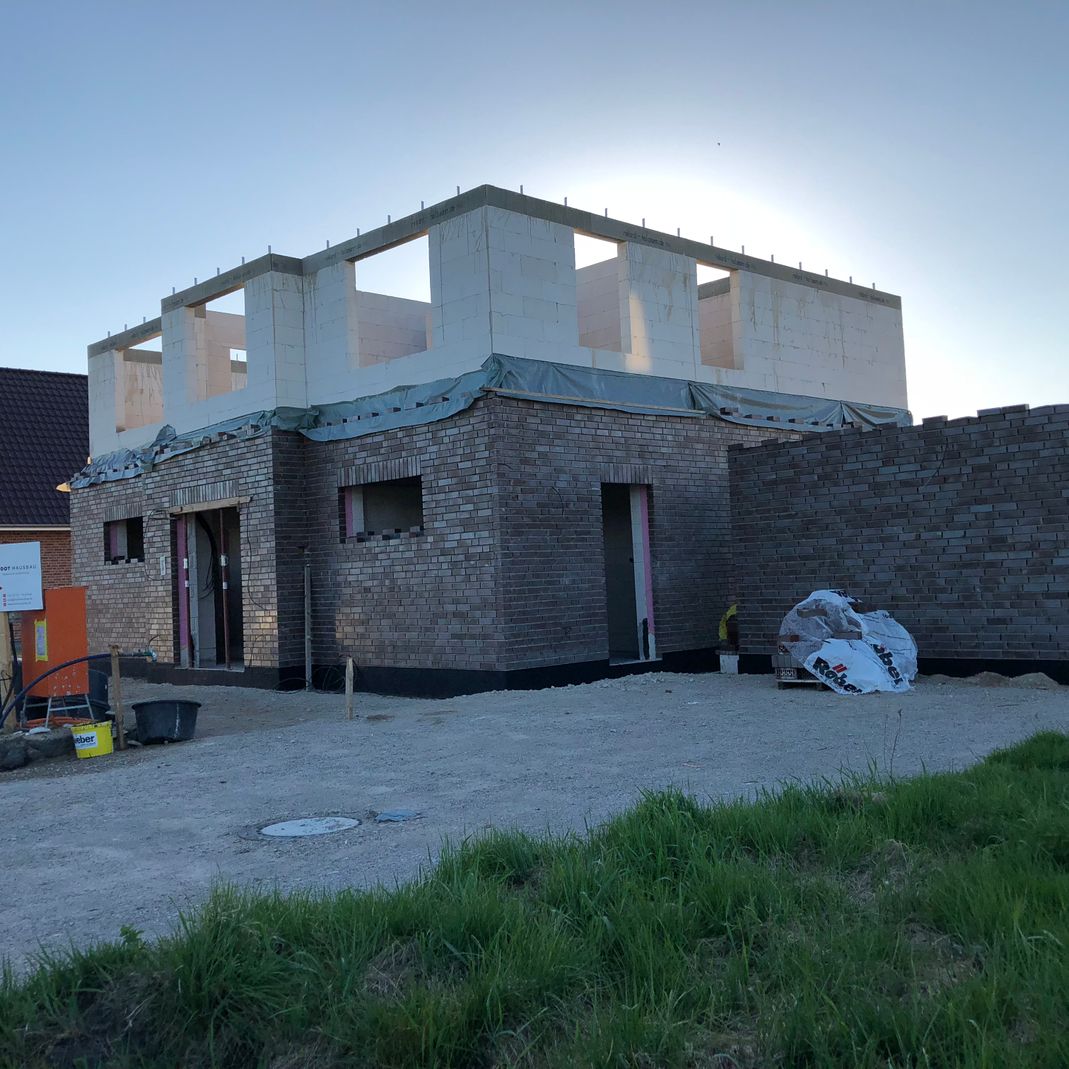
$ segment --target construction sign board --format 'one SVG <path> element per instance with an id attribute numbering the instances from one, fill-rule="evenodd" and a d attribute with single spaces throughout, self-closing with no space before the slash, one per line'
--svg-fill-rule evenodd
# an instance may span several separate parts
<path id="1" fill-rule="evenodd" d="M 43 609 L 41 559 L 40 542 L 25 543 L 0 544 L 0 613 L 30 611 Z"/>

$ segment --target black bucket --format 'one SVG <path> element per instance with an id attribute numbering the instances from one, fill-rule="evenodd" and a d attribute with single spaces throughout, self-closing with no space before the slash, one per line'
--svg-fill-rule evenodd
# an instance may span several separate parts
<path id="1" fill-rule="evenodd" d="M 194 737 L 198 710 L 201 703 L 185 700 L 154 700 L 131 703 L 136 717 L 138 741 L 144 744 L 171 741 L 187 741 Z"/>

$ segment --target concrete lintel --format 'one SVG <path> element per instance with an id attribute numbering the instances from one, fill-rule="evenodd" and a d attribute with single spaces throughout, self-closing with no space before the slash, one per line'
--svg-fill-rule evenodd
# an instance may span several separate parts
<path id="1" fill-rule="evenodd" d="M 161 310 L 165 313 L 183 307 L 191 307 L 201 305 L 235 291 L 252 279 L 269 272 L 297 275 L 304 274 L 302 261 L 298 258 L 270 253 L 207 279 L 203 282 L 161 299 Z"/>
<path id="2" fill-rule="evenodd" d="M 123 350 L 133 348 L 139 344 L 160 335 L 162 331 L 162 325 L 161 316 L 95 343 L 89 345 L 87 350 L 89 358 L 113 350 Z"/>
<path id="3" fill-rule="evenodd" d="M 482 185 L 344 242 L 301 259 L 270 253 L 162 299 L 161 308 L 164 313 L 178 308 L 201 305 L 239 289 L 251 279 L 271 271 L 295 275 L 310 274 L 345 261 L 355 261 L 419 237 L 439 222 L 485 207 L 496 207 L 571 227 L 586 234 L 616 242 L 630 242 L 687 256 L 707 265 L 726 270 L 742 270 L 897 309 L 901 309 L 901 299 L 897 295 L 761 259 L 494 186 Z M 160 332 L 160 318 L 88 346 L 90 357 L 112 349 L 126 349 Z"/>
<path id="4" fill-rule="evenodd" d="M 698 285 L 698 296 L 700 300 L 730 292 L 730 278 L 723 278 Z"/>
<path id="5" fill-rule="evenodd" d="M 356 260 L 414 239 L 442 220 L 484 207 L 496 207 L 567 226 L 593 236 L 617 242 L 631 242 L 683 255 L 720 269 L 746 271 L 894 308 L 901 309 L 901 299 L 897 295 L 720 248 L 490 185 L 483 185 L 305 258 L 304 273 L 309 274 L 345 260 Z"/>
<path id="6" fill-rule="evenodd" d="M 251 496 L 245 496 L 235 496 L 204 502 L 200 502 L 179 506 L 175 506 L 168 509 L 168 514 L 172 516 L 182 515 L 200 512 L 212 511 L 225 508 L 246 506 L 251 500 Z"/>
<path id="7" fill-rule="evenodd" d="M 303 262 L 305 273 L 310 274 L 345 261 L 353 261 L 383 251 L 421 236 L 432 226 L 449 218 L 465 214 L 487 205 L 489 186 L 481 186 L 362 234 L 337 245 L 306 257 Z"/>
<path id="8" fill-rule="evenodd" d="M 132 348 L 123 351 L 123 358 L 124 362 L 129 362 L 156 365 L 162 365 L 162 353 L 157 351 Z"/>
<path id="9" fill-rule="evenodd" d="M 487 204 L 569 226 L 593 236 L 614 241 L 639 244 L 686 256 L 713 267 L 730 270 L 742 270 L 896 308 L 901 308 L 901 299 L 896 295 L 764 260 L 689 239 L 676 236 L 498 188 L 487 185 Z"/>

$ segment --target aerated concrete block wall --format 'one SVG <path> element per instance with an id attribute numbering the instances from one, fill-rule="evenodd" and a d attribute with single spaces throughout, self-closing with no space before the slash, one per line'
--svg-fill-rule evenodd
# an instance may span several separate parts
<path id="1" fill-rule="evenodd" d="M 584 347 L 618 353 L 623 351 L 621 340 L 620 288 L 618 258 L 614 257 L 576 270 L 579 344 Z"/>
<path id="2" fill-rule="evenodd" d="M 117 412 L 121 414 L 121 424 L 117 419 L 117 426 L 139 428 L 161 423 L 163 415 L 162 356 L 158 351 L 132 349 L 121 354 L 122 374 L 116 380 L 123 388 L 123 394 L 117 401 Z"/>
<path id="3" fill-rule="evenodd" d="M 360 366 L 367 366 L 426 351 L 429 347 L 431 331 L 431 305 L 426 302 L 399 298 L 372 292 L 357 291 L 358 353 Z"/>
<path id="4" fill-rule="evenodd" d="M 738 309 L 738 298 L 739 282 L 735 282 L 733 294 L 731 277 L 699 287 L 700 359 L 703 368 L 735 369 L 735 335 L 739 318 Z M 712 378 L 715 373 L 702 370 L 699 377 Z"/>
<path id="5" fill-rule="evenodd" d="M 89 346 L 91 450 L 95 456 L 147 444 L 166 423 L 182 434 L 279 407 L 301 408 L 374 395 L 400 385 L 455 378 L 496 354 L 742 387 L 906 407 L 901 301 L 895 296 L 629 224 L 489 187 L 483 187 L 299 260 L 270 253 L 161 300 L 161 317 Z M 430 305 L 357 291 L 361 262 L 399 245 L 427 239 Z M 162 336 L 162 408 L 127 403 L 136 370 L 126 357 L 147 339 Z M 605 264 L 575 271 L 575 234 L 595 236 L 615 244 L 616 256 Z M 730 272 L 727 290 L 702 300 L 697 281 L 699 263 Z M 243 289 L 244 319 L 211 309 L 213 300 Z M 228 348 L 246 348 L 246 368 L 235 371 L 226 360 Z"/>
<path id="6" fill-rule="evenodd" d="M 920 426 L 820 434 L 799 441 L 731 451 L 732 542 L 740 588 L 739 624 L 744 662 L 759 668 L 773 649 L 780 621 L 787 610 L 817 587 L 843 588 L 872 606 L 888 609 L 916 638 L 924 670 L 958 672 L 1043 670 L 1069 683 L 1069 404 L 1030 409 L 1024 406 L 989 411 L 968 419 L 926 419 Z"/>
<path id="7" fill-rule="evenodd" d="M 164 409 L 162 356 L 157 352 L 131 348 L 127 350 L 107 350 L 90 356 L 88 360 L 90 445 L 97 443 L 97 456 L 118 449 L 124 436 L 132 442 L 151 441 L 162 426 Z"/>
<path id="8" fill-rule="evenodd" d="M 574 231 L 565 225 L 489 206 L 485 211 L 488 278 L 490 294 L 492 352 L 541 360 L 588 364 L 588 360 L 580 359 Z"/>
<path id="9" fill-rule="evenodd" d="M 743 384 L 751 388 L 907 407 L 904 348 L 901 307 L 875 300 L 850 299 L 812 287 L 740 270 L 731 275 L 733 371 L 713 371 L 710 381 Z"/>

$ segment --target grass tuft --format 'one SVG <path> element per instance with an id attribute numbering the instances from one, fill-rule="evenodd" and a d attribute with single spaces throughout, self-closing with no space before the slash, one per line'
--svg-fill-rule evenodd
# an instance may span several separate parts
<path id="1" fill-rule="evenodd" d="M 676 790 L 643 795 L 635 807 L 584 835 L 543 839 L 498 831 L 446 848 L 437 867 L 420 882 L 392 890 L 282 896 L 221 887 L 168 938 L 151 943 L 129 928 L 116 943 L 41 957 L 32 973 L 0 975 L 0 1065 L 15 1067 L 295 1067 L 508 1066 L 853 1067 L 1066 1066 L 1069 1053 L 1069 737 L 1046 732 L 960 773 L 882 782 L 866 777 L 809 786 L 789 785 L 756 801 L 704 804 Z"/>

